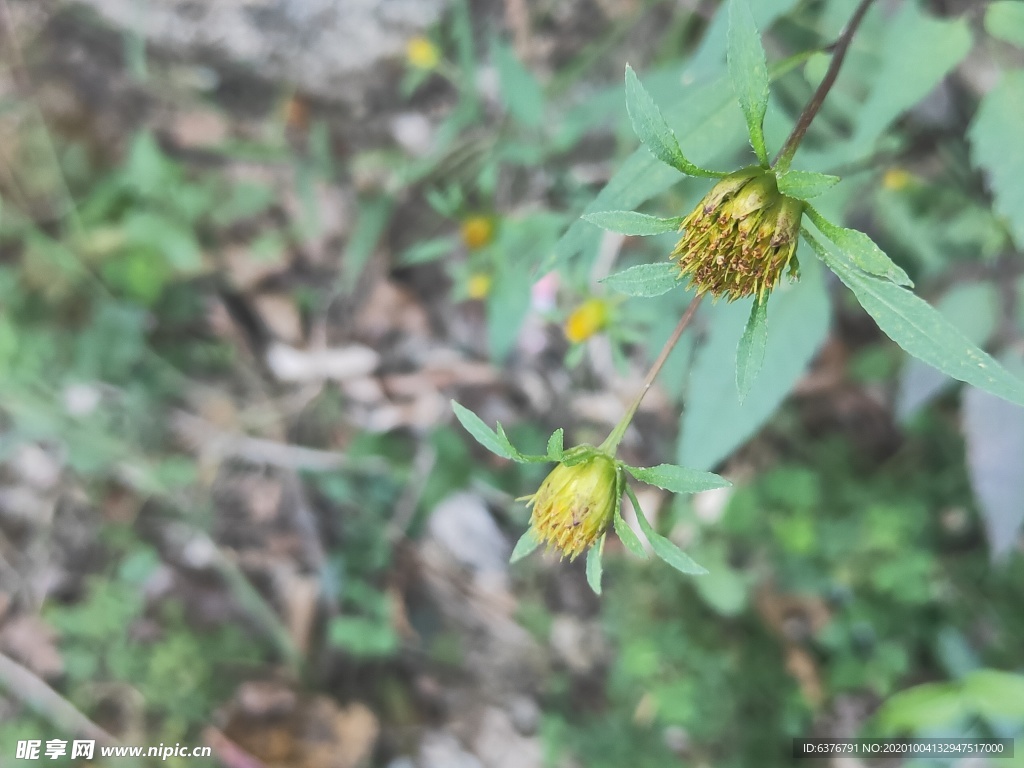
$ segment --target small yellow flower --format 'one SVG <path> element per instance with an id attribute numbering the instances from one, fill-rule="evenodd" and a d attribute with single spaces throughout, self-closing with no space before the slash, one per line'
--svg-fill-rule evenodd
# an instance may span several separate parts
<path id="1" fill-rule="evenodd" d="M 678 261 L 682 275 L 689 275 L 691 286 L 716 297 L 725 296 L 731 301 L 747 296 L 762 296 L 773 289 L 787 266 L 795 274 L 796 263 L 794 258 L 804 203 L 779 193 L 774 173 L 758 168 L 748 168 L 724 177 L 684 220 L 681 227 L 683 234 L 670 257 Z"/>
<path id="2" fill-rule="evenodd" d="M 536 493 L 528 499 L 532 512 L 530 523 L 540 541 L 556 548 L 565 556 L 574 559 L 595 543 L 611 524 L 622 488 L 619 471 L 613 459 L 603 453 L 597 453 L 583 462 L 570 466 L 559 464 L 545 479 Z M 585 450 L 594 450 L 585 445 Z"/>
<path id="3" fill-rule="evenodd" d="M 608 304 L 604 299 L 596 298 L 591 298 L 581 304 L 571 313 L 564 326 L 565 335 L 570 342 L 577 343 L 584 341 L 605 328 L 608 320 Z"/>
<path id="4" fill-rule="evenodd" d="M 470 299 L 481 300 L 488 296 L 492 285 L 492 278 L 488 275 L 484 273 L 476 273 L 470 276 L 467 286 L 467 293 Z"/>
<path id="5" fill-rule="evenodd" d="M 440 51 L 432 41 L 422 36 L 416 36 L 409 40 L 406 47 L 406 59 L 410 66 L 423 70 L 433 70 L 440 63 Z"/>
<path id="6" fill-rule="evenodd" d="M 465 246 L 471 250 L 477 250 L 489 244 L 493 239 L 495 232 L 495 223 L 492 217 L 481 215 L 474 215 L 463 220 L 460 227 L 460 233 Z"/>
<path id="7" fill-rule="evenodd" d="M 913 178 L 909 172 L 901 168 L 891 168 L 886 171 L 883 177 L 882 182 L 883 187 L 888 190 L 898 191 L 907 187 L 911 182 Z"/>

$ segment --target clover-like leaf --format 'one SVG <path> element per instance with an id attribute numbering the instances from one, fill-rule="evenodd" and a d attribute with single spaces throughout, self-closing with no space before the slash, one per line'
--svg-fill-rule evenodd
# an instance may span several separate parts
<path id="1" fill-rule="evenodd" d="M 645 236 L 656 235 L 679 230 L 684 217 L 661 218 L 633 211 L 601 211 L 582 215 L 583 219 L 605 230 L 631 236 Z"/>
<path id="2" fill-rule="evenodd" d="M 650 523 L 646 518 L 632 489 L 627 488 L 627 492 L 636 512 L 638 521 L 643 532 L 657 556 L 669 565 L 687 575 L 703 575 L 708 573 L 707 569 L 703 568 L 668 539 L 655 532 Z"/>
<path id="3" fill-rule="evenodd" d="M 757 27 L 746 0 L 731 0 L 729 7 L 729 17 L 727 55 L 729 74 L 746 121 L 752 148 L 763 166 L 768 167 L 768 154 L 764 138 L 763 125 L 769 98 L 769 79 L 766 58 Z"/>
<path id="4" fill-rule="evenodd" d="M 1019 405 L 1024 405 L 1024 381 L 1010 373 L 997 361 L 971 342 L 937 310 L 911 292 L 886 280 L 865 273 L 854 267 L 804 229 L 803 235 L 819 257 L 854 293 L 862 307 L 873 317 L 880 329 L 908 353 L 961 381 L 966 382 Z"/>
<path id="5" fill-rule="evenodd" d="M 586 577 L 588 584 L 596 595 L 601 595 L 602 561 L 603 552 L 606 535 L 602 535 L 596 544 L 590 548 L 587 554 L 586 563 Z"/>
<path id="6" fill-rule="evenodd" d="M 740 403 L 744 400 L 749 392 L 753 382 L 760 370 L 764 359 L 764 354 L 767 341 L 767 311 L 768 295 L 755 297 L 750 315 L 737 349 L 736 380 Z"/>
<path id="7" fill-rule="evenodd" d="M 904 270 L 897 265 L 864 233 L 857 230 L 841 227 L 829 221 L 809 204 L 805 209 L 808 216 L 821 233 L 837 247 L 839 256 L 844 257 L 868 274 L 885 278 L 900 286 L 913 287 L 913 283 Z"/>
<path id="8" fill-rule="evenodd" d="M 792 170 L 779 174 L 777 178 L 779 191 L 787 196 L 806 201 L 818 196 L 826 191 L 840 181 L 839 177 L 827 174 L 797 170 Z"/>
<path id="9" fill-rule="evenodd" d="M 641 481 L 676 493 L 688 494 L 730 486 L 730 482 L 716 474 L 671 464 L 662 464 L 652 467 L 643 468 L 623 465 L 632 476 Z"/>
<path id="10" fill-rule="evenodd" d="M 690 162 L 683 154 L 674 133 L 668 125 L 660 110 L 650 95 L 639 81 L 633 69 L 627 64 L 625 75 L 626 106 L 634 132 L 651 153 L 660 160 L 683 173 L 692 176 L 718 178 L 726 174 L 701 168 Z"/>
<path id="11" fill-rule="evenodd" d="M 547 453 L 546 458 L 550 461 L 561 461 L 564 451 L 564 430 L 559 428 L 550 435 L 547 445 Z"/>
<path id="12" fill-rule="evenodd" d="M 615 273 L 600 281 L 617 292 L 636 297 L 652 297 L 661 295 L 677 287 L 680 282 L 680 274 L 678 266 L 672 262 L 666 262 L 636 265 L 620 272 Z"/>
<path id="13" fill-rule="evenodd" d="M 542 542 L 538 537 L 533 527 L 531 525 L 517 542 L 513 549 L 509 562 L 514 563 L 526 557 L 538 548 Z"/>

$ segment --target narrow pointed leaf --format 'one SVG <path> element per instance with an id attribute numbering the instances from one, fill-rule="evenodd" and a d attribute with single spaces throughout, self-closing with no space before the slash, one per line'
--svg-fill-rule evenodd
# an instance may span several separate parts
<path id="1" fill-rule="evenodd" d="M 902 268 L 895 264 L 865 233 L 855 230 L 841 227 L 829 221 L 810 205 L 805 209 L 808 216 L 825 237 L 834 243 L 838 251 L 837 256 L 841 256 L 868 274 L 885 278 L 900 286 L 913 287 L 913 283 Z"/>
<path id="2" fill-rule="evenodd" d="M 613 522 L 615 531 L 625 548 L 638 557 L 646 560 L 647 554 L 642 543 L 636 534 L 623 517 L 620 509 L 613 518 Z"/>
<path id="3" fill-rule="evenodd" d="M 951 376 L 1019 405 L 1024 405 L 1024 381 L 1010 373 L 998 362 L 971 342 L 937 310 L 909 291 L 884 280 L 865 274 L 837 256 L 833 250 L 821 244 L 805 229 L 803 235 L 821 259 L 853 291 L 861 305 L 874 318 L 880 329 L 907 352 Z"/>
<path id="4" fill-rule="evenodd" d="M 1021 115 L 1024 108 L 1024 70 L 1017 69 L 1002 73 L 998 83 L 982 99 L 968 132 L 973 164 L 986 173 L 996 212 L 1003 217 L 1019 249 L 1024 249 L 1024 147 L 1020 141 Z"/>
<path id="5" fill-rule="evenodd" d="M 502 448 L 507 451 L 511 458 L 516 461 L 525 461 L 529 458 L 525 456 L 510 442 L 500 422 L 496 423 L 495 434 Z M 543 460 L 547 457 L 535 457 L 535 460 Z"/>
<path id="6" fill-rule="evenodd" d="M 510 557 L 510 563 L 514 563 L 524 558 L 533 552 L 540 546 L 541 542 L 532 526 L 530 526 L 517 542 Z"/>
<path id="7" fill-rule="evenodd" d="M 655 532 L 652 526 L 646 518 L 632 489 L 627 488 L 627 492 L 636 512 L 641 529 L 651 545 L 656 555 L 666 563 L 685 574 L 692 575 L 703 575 L 709 573 L 706 569 L 699 565 L 668 539 Z"/>
<path id="8" fill-rule="evenodd" d="M 620 293 L 636 297 L 652 297 L 661 295 L 677 287 L 680 283 L 680 274 L 678 266 L 670 261 L 651 264 L 640 264 L 609 276 L 600 282 Z"/>
<path id="9" fill-rule="evenodd" d="M 823 193 L 840 181 L 840 177 L 821 173 L 795 170 L 783 173 L 778 176 L 778 188 L 782 194 L 801 200 L 809 200 Z"/>
<path id="10" fill-rule="evenodd" d="M 563 444 L 564 436 L 564 432 L 561 427 L 550 435 L 547 445 L 547 459 L 551 461 L 561 461 L 564 450 Z"/>
<path id="11" fill-rule="evenodd" d="M 637 479 L 675 493 L 688 494 L 730 486 L 730 482 L 713 473 L 688 468 L 670 464 L 663 464 L 652 467 L 642 468 L 625 465 L 626 470 Z"/>
<path id="12" fill-rule="evenodd" d="M 1020 47 L 1024 49 L 1024 5 L 1018 0 L 999 0 L 989 4 L 986 10 L 984 20 L 984 28 L 992 36 Z"/>
<path id="13" fill-rule="evenodd" d="M 591 547 L 587 554 L 586 565 L 586 576 L 588 584 L 596 595 L 601 595 L 601 581 L 603 569 L 602 564 L 602 558 L 604 545 L 606 536 L 603 535 L 595 545 Z"/>
<path id="14" fill-rule="evenodd" d="M 453 400 L 451 402 L 454 413 L 461 424 L 482 446 L 493 453 L 507 459 L 516 460 L 518 453 L 510 444 L 502 431 L 503 440 L 492 430 L 474 413 Z"/>
<path id="15" fill-rule="evenodd" d="M 763 124 L 769 97 L 769 79 L 765 54 L 756 25 L 746 0 L 731 0 L 729 7 L 729 19 L 727 53 L 729 74 L 746 120 L 751 144 L 760 162 L 767 167 L 768 155 L 764 137 Z"/>
<path id="16" fill-rule="evenodd" d="M 737 349 L 736 380 L 740 403 L 744 400 L 762 366 L 767 338 L 767 311 L 768 295 L 756 297 L 751 309 L 751 313 Z"/>
<path id="17" fill-rule="evenodd" d="M 656 158 L 685 174 L 693 176 L 718 178 L 724 174 L 698 167 L 685 158 L 674 134 L 653 99 L 639 81 L 633 69 L 627 64 L 625 76 L 625 87 L 627 111 L 634 131 L 640 140 Z"/>
<path id="18" fill-rule="evenodd" d="M 606 230 L 632 236 L 645 236 L 656 235 L 679 230 L 684 217 L 661 218 L 632 211 L 602 211 L 586 214 L 581 218 Z"/>

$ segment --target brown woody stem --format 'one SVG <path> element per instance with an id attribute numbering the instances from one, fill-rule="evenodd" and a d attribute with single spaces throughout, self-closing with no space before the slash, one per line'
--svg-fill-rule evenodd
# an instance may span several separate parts
<path id="1" fill-rule="evenodd" d="M 691 321 L 704 295 L 699 292 L 691 301 L 672 334 L 663 347 L 658 357 L 648 372 L 635 398 L 624 416 L 601 445 L 600 450 L 613 455 L 617 447 L 645 396 L 663 367 L 672 351 Z"/>
<path id="2" fill-rule="evenodd" d="M 828 93 L 834 84 L 850 44 L 865 14 L 874 0 L 861 0 L 841 34 L 831 48 L 833 56 L 826 74 L 800 115 L 790 135 L 772 163 L 773 168 L 781 172 L 788 168 L 811 123 L 820 109 Z"/>

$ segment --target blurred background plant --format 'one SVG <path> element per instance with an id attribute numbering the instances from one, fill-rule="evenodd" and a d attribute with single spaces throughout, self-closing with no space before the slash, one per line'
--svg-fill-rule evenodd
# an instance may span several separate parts
<path id="1" fill-rule="evenodd" d="M 0 755 L 11 761 L 18 739 L 76 738 L 88 724 L 124 744 L 210 744 L 213 766 L 436 766 L 789 765 L 793 735 L 1022 735 L 1024 411 L 907 358 L 809 255 L 801 253 L 802 281 L 776 291 L 763 370 L 740 404 L 734 360 L 748 306 L 704 303 L 620 447 L 629 464 L 677 463 L 725 475 L 734 486 L 678 499 L 650 487 L 639 498 L 659 529 L 711 572 L 695 579 L 606 546 L 604 597 L 590 595 L 582 566 L 541 557 L 507 565 L 529 513 L 515 498 L 537 487 L 548 468 L 517 465 L 483 452 L 450 417 L 451 397 L 506 428 L 515 446 L 540 454 L 550 431 L 565 426 L 567 445 L 604 439 L 691 297 L 622 280 L 625 267 L 665 261 L 677 235 L 617 236 L 578 217 L 615 208 L 677 218 L 688 213 L 710 186 L 660 165 L 632 137 L 622 95 L 622 63 L 636 67 L 693 162 L 720 169 L 751 162 L 744 122 L 726 77 L 724 8 L 685 0 L 584 0 L 261 2 L 189 10 L 184 2 L 0 0 Z M 800 167 L 844 177 L 814 204 L 832 219 L 868 232 L 956 327 L 1015 371 L 1024 372 L 1021 252 L 1024 242 L 1024 163 L 1018 131 L 1024 103 L 1024 16 L 1020 2 L 876 1 L 800 154 Z M 839 0 L 752 2 L 774 83 L 765 126 L 769 146 L 779 146 L 824 71 L 851 4 Z"/>

